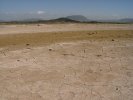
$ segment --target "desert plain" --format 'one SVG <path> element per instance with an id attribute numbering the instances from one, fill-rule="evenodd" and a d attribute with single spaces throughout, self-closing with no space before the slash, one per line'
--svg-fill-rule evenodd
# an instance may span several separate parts
<path id="1" fill-rule="evenodd" d="M 39 24 L 41 25 L 33 24 L 27 25 L 0 25 L 0 100 L 133 100 L 133 24 Z"/>

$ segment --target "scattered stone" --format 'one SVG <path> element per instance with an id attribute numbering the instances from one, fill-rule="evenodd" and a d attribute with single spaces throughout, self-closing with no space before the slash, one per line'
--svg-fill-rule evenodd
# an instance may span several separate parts
<path id="1" fill-rule="evenodd" d="M 26 44 L 26 46 L 29 46 L 31 44 Z"/>
<path id="2" fill-rule="evenodd" d="M 86 53 L 86 50 L 84 50 L 84 53 Z"/>
<path id="3" fill-rule="evenodd" d="M 49 49 L 49 51 L 52 51 L 52 49 Z"/>
<path id="4" fill-rule="evenodd" d="M 30 49 L 32 48 L 28 48 L 26 49 Z"/>
<path id="5" fill-rule="evenodd" d="M 96 33 L 87 33 L 88 35 L 92 35 Z"/>
<path id="6" fill-rule="evenodd" d="M 99 70 L 102 71 L 102 69 Z"/>
<path id="7" fill-rule="evenodd" d="M 115 89 L 118 90 L 118 88 Z"/>
<path id="8" fill-rule="evenodd" d="M 111 40 L 114 41 L 114 39 Z"/>
<path id="9" fill-rule="evenodd" d="M 62 54 L 65 56 L 76 56 L 73 54 Z"/>
<path id="10" fill-rule="evenodd" d="M 103 55 L 96 55 L 97 57 L 101 57 Z"/>

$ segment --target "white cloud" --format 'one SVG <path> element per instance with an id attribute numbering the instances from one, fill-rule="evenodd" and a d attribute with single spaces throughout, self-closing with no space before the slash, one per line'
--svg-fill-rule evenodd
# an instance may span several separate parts
<path id="1" fill-rule="evenodd" d="M 37 14 L 41 15 L 39 14 L 44 14 L 46 12 L 44 11 L 37 11 Z"/>

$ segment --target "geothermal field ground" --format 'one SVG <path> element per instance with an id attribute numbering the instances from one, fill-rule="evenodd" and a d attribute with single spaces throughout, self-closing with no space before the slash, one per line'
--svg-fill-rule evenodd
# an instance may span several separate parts
<path id="1" fill-rule="evenodd" d="M 0 25 L 0 100 L 133 100 L 133 24 L 38 24 L 17 25 Z"/>

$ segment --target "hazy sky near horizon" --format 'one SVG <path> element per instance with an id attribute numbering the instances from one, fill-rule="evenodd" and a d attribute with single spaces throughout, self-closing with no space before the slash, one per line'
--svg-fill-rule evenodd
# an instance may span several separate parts
<path id="1" fill-rule="evenodd" d="M 0 20 L 9 20 L 14 19 L 12 20 L 36 18 L 48 19 L 66 16 L 71 15 L 83 15 L 87 17 L 89 19 L 112 19 L 129 18 L 133 18 L 133 0 L 0 0 Z"/>

